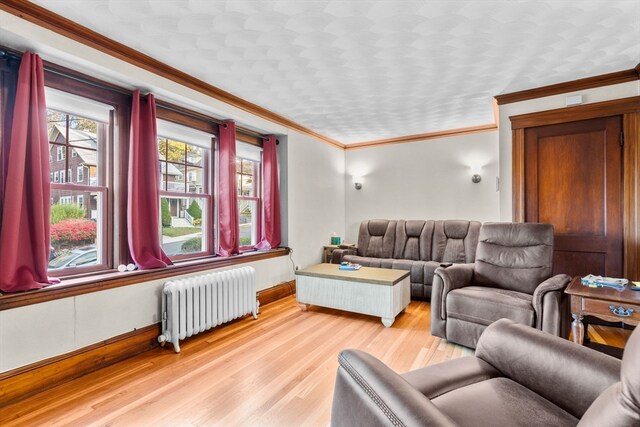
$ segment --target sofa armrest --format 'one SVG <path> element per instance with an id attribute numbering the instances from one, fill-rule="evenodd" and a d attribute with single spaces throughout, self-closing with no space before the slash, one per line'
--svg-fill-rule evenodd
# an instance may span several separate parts
<path id="1" fill-rule="evenodd" d="M 454 422 L 437 408 L 433 403 L 401 377 L 373 356 L 357 350 L 343 350 L 339 356 L 339 365 L 334 393 L 331 420 L 331 426 L 423 426 L 427 425 L 448 426 L 455 426 Z"/>
<path id="2" fill-rule="evenodd" d="M 501 376 L 500 372 L 496 370 L 493 366 L 476 357 L 471 356 L 454 359 L 407 372 L 401 375 L 412 387 L 418 390 L 429 399 L 433 399 L 450 391 L 466 386 L 488 380 L 489 379 Z"/>
<path id="3" fill-rule="evenodd" d="M 571 276 L 564 274 L 559 274 L 542 282 L 535 290 L 533 294 L 532 302 L 536 315 L 536 328 L 553 334 L 559 336 L 566 337 L 568 329 L 569 312 L 564 291 L 571 280 Z"/>
<path id="4" fill-rule="evenodd" d="M 333 250 L 331 258 L 331 263 L 334 264 L 339 264 L 343 261 L 342 260 L 345 255 L 357 255 L 357 250 L 354 246 L 353 248 L 340 248 Z"/>
<path id="5" fill-rule="evenodd" d="M 474 270 L 474 263 L 467 263 L 465 264 L 454 264 L 446 268 L 440 267 L 435 270 L 432 288 L 431 302 L 432 320 L 434 317 L 434 312 L 437 318 L 441 320 L 446 320 L 446 296 L 452 290 L 471 285 L 473 280 Z"/>
<path id="6" fill-rule="evenodd" d="M 558 274 L 542 282 L 535 290 L 533 294 L 533 299 L 532 304 L 539 320 L 542 316 L 542 310 L 543 308 L 542 303 L 545 293 L 557 291 L 563 292 L 571 280 L 571 276 L 564 274 Z"/>
<path id="7" fill-rule="evenodd" d="M 608 387 L 620 380 L 620 361 L 612 357 L 527 326 L 519 324 L 507 319 L 500 319 L 488 327 L 481 336 L 477 346 L 475 355 L 491 365 L 507 377 L 540 395 L 580 419 L 595 398 Z"/>

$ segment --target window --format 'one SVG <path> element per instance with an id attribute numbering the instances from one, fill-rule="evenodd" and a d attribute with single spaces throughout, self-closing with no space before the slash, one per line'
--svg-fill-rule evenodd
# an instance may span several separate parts
<path id="1" fill-rule="evenodd" d="M 183 258 L 212 253 L 212 203 L 209 168 L 212 135 L 199 132 L 194 129 L 161 120 L 158 120 L 158 143 L 161 179 L 160 188 L 162 248 L 169 257 L 176 258 Z"/>
<path id="2" fill-rule="evenodd" d="M 50 235 L 52 250 L 48 270 L 55 270 L 55 275 L 63 276 L 69 274 L 107 268 L 110 257 L 107 253 L 108 244 L 107 229 L 109 208 L 106 163 L 108 141 L 111 125 L 110 107 L 82 97 L 46 88 L 48 129 L 50 152 L 56 152 L 55 158 L 50 164 L 54 179 L 51 185 L 51 220 Z M 84 178 L 84 167 L 93 172 L 94 179 L 89 182 L 79 179 L 74 180 L 74 168 L 76 172 L 76 178 Z M 102 111 L 102 115 L 95 112 Z"/>
<path id="3" fill-rule="evenodd" d="M 240 248 L 249 248 L 256 245 L 260 236 L 261 213 L 261 187 L 260 182 L 261 160 L 261 150 L 257 147 L 237 141 L 236 174 L 237 180 L 239 221 L 240 231 Z"/>

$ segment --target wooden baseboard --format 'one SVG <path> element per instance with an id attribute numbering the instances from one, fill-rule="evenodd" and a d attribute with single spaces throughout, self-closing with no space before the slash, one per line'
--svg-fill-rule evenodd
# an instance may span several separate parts
<path id="1" fill-rule="evenodd" d="M 153 324 L 68 353 L 41 361 L 9 371 L 0 374 L 0 408 L 32 395 L 115 363 L 158 346 L 157 338 L 161 332 L 161 324 Z"/>
<path id="2" fill-rule="evenodd" d="M 260 303 L 260 306 L 263 306 L 296 293 L 296 284 L 295 279 L 291 281 L 282 283 L 271 288 L 266 289 L 258 292 L 258 299 Z"/>

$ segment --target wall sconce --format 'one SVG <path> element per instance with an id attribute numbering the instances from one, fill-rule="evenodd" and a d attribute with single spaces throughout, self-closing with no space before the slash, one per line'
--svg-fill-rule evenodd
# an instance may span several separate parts
<path id="1" fill-rule="evenodd" d="M 471 179 L 473 183 L 479 183 L 481 181 L 481 177 L 480 174 L 476 173 L 474 174 L 473 174 Z"/>
<path id="2" fill-rule="evenodd" d="M 363 181 L 364 181 L 363 177 L 359 176 L 353 176 L 352 178 L 356 190 L 360 190 L 362 187 Z"/>

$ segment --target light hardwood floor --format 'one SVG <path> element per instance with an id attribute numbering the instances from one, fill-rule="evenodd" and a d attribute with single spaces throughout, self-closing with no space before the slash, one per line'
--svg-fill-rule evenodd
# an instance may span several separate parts
<path id="1" fill-rule="evenodd" d="M 45 425 L 175 426 L 179 425 L 262 426 L 326 426 L 329 421 L 338 352 L 345 348 L 359 348 L 375 355 L 397 371 L 402 372 L 473 353 L 469 350 L 429 335 L 429 303 L 412 301 L 404 314 L 399 315 L 391 328 L 384 328 L 378 318 L 311 306 L 308 312 L 301 312 L 292 296 L 263 307 L 257 322 L 249 317 L 183 341 L 180 354 L 175 354 L 170 347 L 155 349 L 39 394 L 15 404 L 0 409 L 0 426 Z M 607 335 L 606 328 L 591 334 L 595 341 Z M 614 338 L 623 342 L 628 331 Z"/>

